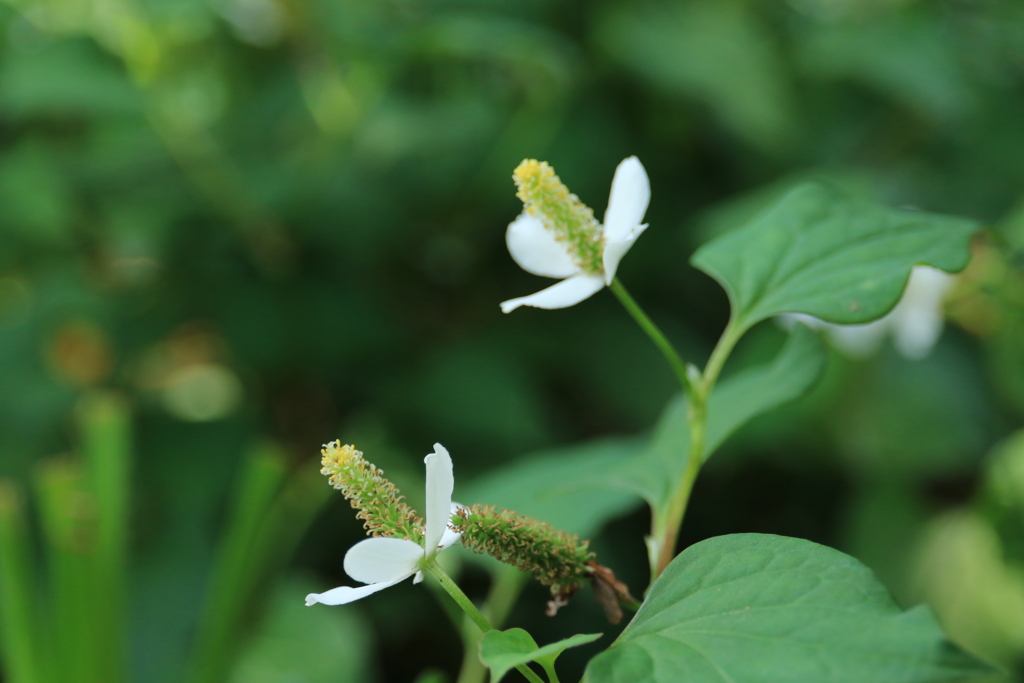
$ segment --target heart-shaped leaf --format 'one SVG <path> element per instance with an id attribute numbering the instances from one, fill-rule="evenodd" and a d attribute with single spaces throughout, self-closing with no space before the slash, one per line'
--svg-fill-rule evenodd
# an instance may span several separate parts
<path id="1" fill-rule="evenodd" d="M 696 544 L 677 556 L 653 585 L 644 604 L 616 642 L 587 665 L 585 683 L 649 681 L 657 683 L 932 683 L 968 680 L 994 671 L 949 642 L 927 607 L 902 611 L 866 566 L 841 552 L 805 540 L 760 534 L 737 534 L 710 539 Z"/>
<path id="2" fill-rule="evenodd" d="M 827 186 L 813 183 L 799 186 L 744 226 L 704 245 L 693 255 L 691 263 L 717 280 L 728 292 L 736 325 L 745 330 L 758 321 L 786 312 L 806 313 L 830 322 L 845 324 L 864 323 L 880 318 L 895 306 L 914 265 L 930 265 L 951 273 L 964 269 L 969 259 L 969 238 L 978 225 L 970 220 L 909 210 L 897 210 L 846 197 Z"/>
<path id="3" fill-rule="evenodd" d="M 593 642 L 604 634 L 579 634 L 539 648 L 533 638 L 524 629 L 514 628 L 503 631 L 489 631 L 480 638 L 480 657 L 482 662 L 491 669 L 491 683 L 498 683 L 507 672 L 516 666 L 536 661 L 548 672 L 550 680 L 557 680 L 552 674 L 556 658 L 566 649 Z"/>

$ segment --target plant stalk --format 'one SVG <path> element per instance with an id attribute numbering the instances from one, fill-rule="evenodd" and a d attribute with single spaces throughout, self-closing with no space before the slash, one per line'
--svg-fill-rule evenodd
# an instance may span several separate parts
<path id="1" fill-rule="evenodd" d="M 653 535 L 658 545 L 658 554 L 652 570 L 652 580 L 661 574 L 674 557 L 679 534 L 694 484 L 707 455 L 705 451 L 707 423 L 707 406 L 712 390 L 725 362 L 744 330 L 732 317 L 712 353 L 694 390 L 690 393 L 687 413 L 690 435 L 689 449 L 687 466 L 671 497 L 667 510 L 661 524 L 656 524 L 659 528 Z"/>
<path id="2" fill-rule="evenodd" d="M 690 396 L 696 388 L 688 375 L 686 365 L 666 337 L 631 296 L 618 278 L 614 278 L 609 288 L 624 307 L 663 355 L 671 367 L 685 393 Z"/>
<path id="3" fill-rule="evenodd" d="M 494 629 L 487 619 L 461 590 L 458 586 L 440 567 L 434 559 L 423 565 L 423 570 L 436 579 L 441 586 L 481 631 L 485 633 Z M 516 669 L 531 683 L 545 683 L 532 669 L 525 665 L 517 665 Z"/>

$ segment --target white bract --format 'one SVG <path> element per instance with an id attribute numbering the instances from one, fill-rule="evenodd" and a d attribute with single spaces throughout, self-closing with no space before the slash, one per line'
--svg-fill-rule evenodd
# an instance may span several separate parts
<path id="1" fill-rule="evenodd" d="M 316 604 L 337 605 L 349 603 L 396 584 L 415 575 L 415 584 L 422 580 L 421 567 L 439 552 L 458 541 L 460 534 L 449 528 L 449 519 L 462 507 L 451 500 L 454 485 L 452 461 L 446 449 L 439 444 L 434 444 L 435 452 L 426 456 L 426 499 L 424 547 L 408 539 L 381 537 L 368 538 L 354 545 L 346 554 L 343 567 L 352 579 L 368 585 L 357 587 L 342 586 L 320 594 L 306 595 L 306 606 Z"/>
<path id="2" fill-rule="evenodd" d="M 568 241 L 559 239 L 547 229 L 541 219 L 524 210 L 508 227 L 505 240 L 512 258 L 526 271 L 539 276 L 562 279 L 558 283 L 529 296 L 511 299 L 501 303 L 502 312 L 508 313 L 521 306 L 554 309 L 571 306 L 584 300 L 612 282 L 621 259 L 648 225 L 641 223 L 650 200 L 650 185 L 645 169 L 635 155 L 622 161 L 618 166 L 613 178 L 609 201 L 601 229 L 601 239 L 603 243 L 602 270 L 598 272 L 586 272 Z"/>
<path id="3" fill-rule="evenodd" d="M 863 325 L 840 325 L 826 322 L 805 314 L 787 314 L 780 316 L 784 325 L 801 322 L 812 328 L 824 331 L 841 351 L 853 357 L 865 357 L 877 351 L 886 336 L 891 334 L 896 348 L 904 357 L 914 360 L 920 359 L 928 355 L 941 335 L 944 326 L 943 301 L 954 281 L 955 277 L 931 266 L 914 266 L 903 295 L 894 309 L 881 319 Z"/>

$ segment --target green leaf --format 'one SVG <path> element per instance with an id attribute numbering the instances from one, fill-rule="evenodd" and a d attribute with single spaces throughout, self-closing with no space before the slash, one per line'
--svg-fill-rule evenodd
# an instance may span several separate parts
<path id="1" fill-rule="evenodd" d="M 486 503 L 513 509 L 585 538 L 594 535 L 604 523 L 636 507 L 638 497 L 660 510 L 686 465 L 689 448 L 689 431 L 684 400 L 681 395 L 668 403 L 649 443 L 639 438 L 604 439 L 573 447 L 542 452 L 484 476 L 456 497 L 463 503 Z M 772 364 L 747 369 L 723 380 L 709 401 L 705 459 L 732 433 L 755 416 L 800 397 L 813 386 L 823 371 L 828 354 L 818 335 L 802 326 L 796 327 Z"/>
<path id="2" fill-rule="evenodd" d="M 705 460 L 733 433 L 757 415 L 797 399 L 811 389 L 823 374 L 829 352 L 818 334 L 803 325 L 794 329 L 782 350 L 770 365 L 747 369 L 720 383 L 709 400 L 704 456 Z"/>
<path id="3" fill-rule="evenodd" d="M 585 683 L 638 681 L 704 683 L 919 683 L 961 680 L 992 673 L 992 669 L 948 642 L 928 608 L 920 607 L 903 613 L 867 567 L 843 553 L 805 540 L 760 534 L 736 534 L 702 541 L 680 554 L 652 586 L 646 601 L 615 644 L 588 664 Z"/>
<path id="4" fill-rule="evenodd" d="M 511 509 L 546 522 L 561 530 L 587 538 L 594 535 L 608 521 L 637 507 L 639 500 L 628 492 L 628 487 L 615 473 L 621 469 L 621 463 L 635 460 L 646 448 L 645 440 L 633 438 L 598 440 L 566 448 L 542 451 L 495 470 L 478 479 L 466 490 L 457 492 L 456 499 L 465 504 L 484 503 Z"/>
<path id="5" fill-rule="evenodd" d="M 622 4 L 607 12 L 599 13 L 595 34 L 598 44 L 615 60 L 625 65 L 655 86 L 660 93 L 701 101 L 741 138 L 769 149 L 777 148 L 798 136 L 799 127 L 788 76 L 773 35 L 752 4 L 727 0 L 704 0 L 684 3 L 651 2 Z"/>
<path id="6" fill-rule="evenodd" d="M 881 317 L 895 306 L 914 265 L 927 264 L 951 273 L 964 269 L 969 259 L 969 238 L 978 227 L 974 221 L 907 210 L 897 210 L 845 197 L 830 187 L 813 183 L 799 186 L 746 225 L 703 246 L 692 256 L 692 263 L 718 281 L 728 293 L 736 325 L 745 330 L 759 321 L 786 312 L 806 313 L 830 322 L 845 324 L 865 323 Z"/>
<path id="7" fill-rule="evenodd" d="M 824 369 L 828 353 L 818 335 L 805 327 L 799 325 L 791 334 L 782 350 L 771 364 L 747 369 L 721 381 L 709 400 L 706 442 L 703 456 L 705 460 L 734 432 L 754 417 L 800 397 L 816 383 Z M 631 463 L 620 473 L 618 478 L 628 480 L 632 490 L 643 497 L 657 511 L 663 507 L 687 465 L 690 438 L 684 397 L 680 395 L 670 402 L 658 423 L 648 452 L 641 461 Z"/>
<path id="8" fill-rule="evenodd" d="M 373 652 L 372 631 L 361 617 L 359 610 L 310 609 L 303 604 L 302 596 L 317 588 L 307 580 L 289 580 L 280 584 L 270 597 L 268 612 L 264 621 L 257 626 L 253 637 L 246 642 L 238 662 L 227 679 L 233 683 L 345 683 L 374 680 L 369 654 Z"/>
<path id="9" fill-rule="evenodd" d="M 514 628 L 504 631 L 489 631 L 482 636 L 480 642 L 480 658 L 492 671 L 491 683 L 498 683 L 507 672 L 518 665 L 524 665 L 530 662 L 539 662 L 551 675 L 556 658 L 566 649 L 593 642 L 604 634 L 579 634 L 539 648 L 533 638 L 524 629 Z"/>

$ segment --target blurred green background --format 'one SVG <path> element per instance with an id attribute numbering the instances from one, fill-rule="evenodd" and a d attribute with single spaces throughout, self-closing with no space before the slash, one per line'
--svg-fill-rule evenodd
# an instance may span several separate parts
<path id="1" fill-rule="evenodd" d="M 548 160 L 571 189 L 602 215 L 615 164 L 637 154 L 651 176 L 650 228 L 622 264 L 619 276 L 690 361 L 703 362 L 729 314 L 724 293 L 686 263 L 691 250 L 802 178 L 819 177 L 882 202 L 980 218 L 989 227 L 948 305 L 951 326 L 928 359 L 909 362 L 888 348 L 866 361 L 833 356 L 826 378 L 809 398 L 750 424 L 707 468 L 696 488 L 682 543 L 732 531 L 789 534 L 833 545 L 870 564 L 905 605 L 929 599 L 955 640 L 1019 673 L 1024 659 L 1024 440 L 1018 433 L 1024 414 L 1024 4 L 1016 0 L 698 0 L 576 3 L 554 0 L 5 0 L 0 6 L 0 403 L 1 575 L 30 575 L 33 587 L 0 586 L 5 681 L 407 681 L 428 669 L 454 677 L 461 655 L 457 636 L 428 590 L 407 585 L 344 608 L 302 607 L 303 595 L 345 583 L 340 560 L 362 531 L 347 505 L 317 473 L 319 444 L 337 437 L 355 443 L 420 505 L 423 457 L 438 440 L 454 454 L 458 500 L 473 479 L 527 454 L 603 437 L 646 434 L 675 389 L 663 360 L 606 291 L 569 310 L 499 312 L 498 303 L 546 284 L 516 267 L 504 250 L 504 228 L 520 209 L 509 174 L 525 156 Z M 646 583 L 646 512 L 637 500 L 594 541 L 602 561 L 638 590 Z M 544 591 L 531 585 L 510 618 L 545 642 L 600 624 L 600 610 L 583 594 L 554 621 L 543 617 Z M 769 324 L 755 331 L 730 365 L 764 360 L 779 346 L 781 333 Z M 63 661 L 41 678 L 18 667 L 41 642 Z M 20 609 L 42 636 L 26 646 L 13 636 Z M 473 566 L 463 576 L 468 593 L 483 596 L 488 574 Z M 565 655 L 569 669 L 595 650 Z"/>

